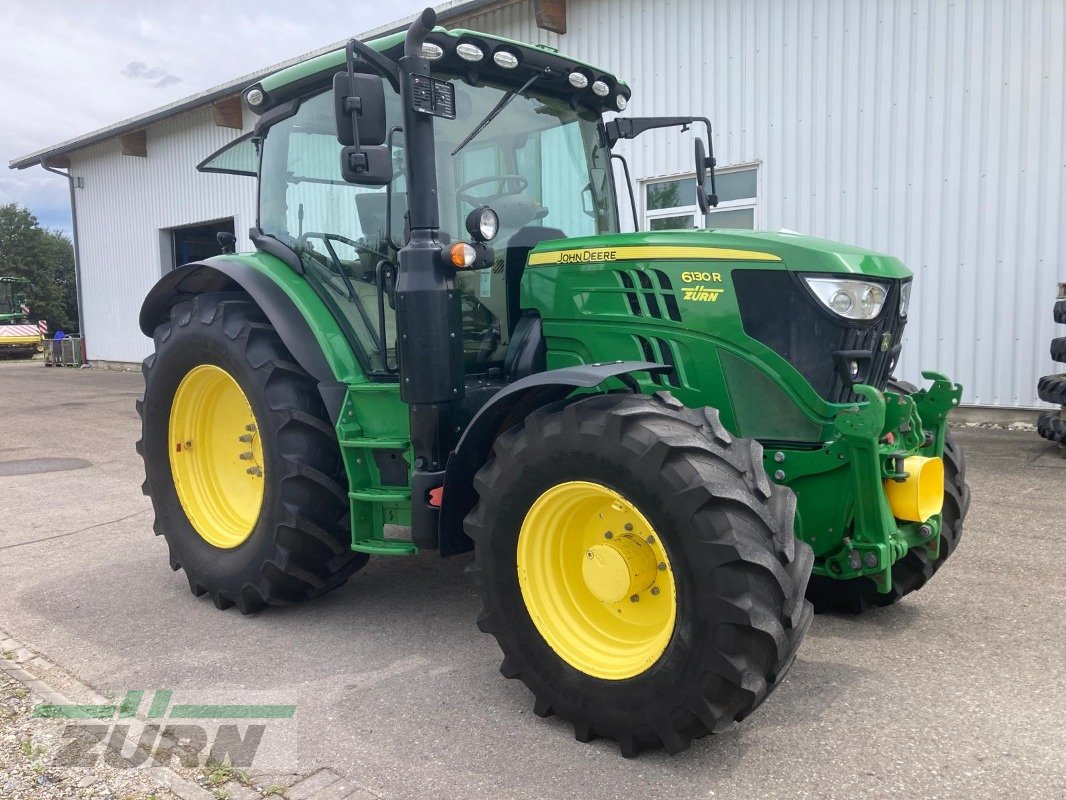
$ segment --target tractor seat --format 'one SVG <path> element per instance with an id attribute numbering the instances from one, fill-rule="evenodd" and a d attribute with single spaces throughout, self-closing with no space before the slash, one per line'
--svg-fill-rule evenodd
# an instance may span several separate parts
<path id="1" fill-rule="evenodd" d="M 533 374 L 545 371 L 547 367 L 546 356 L 546 344 L 543 334 L 542 322 L 539 313 L 534 310 L 526 310 L 521 315 L 515 327 L 506 351 L 504 366 L 504 374 L 506 381 L 510 383 Z"/>
<path id="2" fill-rule="evenodd" d="M 540 242 L 565 238 L 566 234 L 560 229 L 536 226 L 526 226 L 519 229 L 512 235 L 507 243 L 505 259 L 505 275 L 507 298 L 507 315 L 509 330 L 513 337 L 522 315 L 520 304 L 520 284 L 530 252 Z"/>

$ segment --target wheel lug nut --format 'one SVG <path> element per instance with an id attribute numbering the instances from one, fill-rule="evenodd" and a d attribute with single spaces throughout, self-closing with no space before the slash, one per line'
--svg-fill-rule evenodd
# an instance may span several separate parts
<path id="1" fill-rule="evenodd" d="M 246 470 L 249 475 L 252 475 L 257 477 L 261 477 L 263 473 L 261 467 L 255 466 L 257 467 L 251 467 Z"/>
<path id="2" fill-rule="evenodd" d="M 605 539 L 609 539 L 608 540 L 613 538 L 613 534 L 610 530 L 604 533 L 604 535 Z"/>
<path id="3" fill-rule="evenodd" d="M 244 434 L 239 437 L 239 441 L 243 443 L 250 443 L 253 439 L 253 435 L 249 433 L 250 434 Z"/>
<path id="4" fill-rule="evenodd" d="M 661 592 L 660 591 L 659 587 L 655 586 L 651 587 L 650 592 L 653 595 L 657 595 Z"/>
<path id="5" fill-rule="evenodd" d="M 632 523 L 626 523 L 623 528 L 627 531 L 632 531 L 633 527 Z"/>
<path id="6" fill-rule="evenodd" d="M 250 460 L 254 457 L 251 451 L 248 451 L 240 453 L 239 458 L 242 460 Z"/>
<path id="7" fill-rule="evenodd" d="M 662 562 L 658 563 L 657 568 L 660 571 L 664 571 L 668 568 L 665 562 Z"/>
<path id="8" fill-rule="evenodd" d="M 644 540 L 649 544 L 653 544 L 655 541 L 655 537 L 650 535 Z"/>
<path id="9" fill-rule="evenodd" d="M 635 594 L 630 596 L 630 601 L 634 603 L 635 603 L 639 601 L 639 595 Z"/>
<path id="10" fill-rule="evenodd" d="M 193 446 L 191 441 L 187 441 L 183 444 L 185 449 L 189 449 Z"/>
<path id="11" fill-rule="evenodd" d="M 256 432 L 256 426 L 253 424 L 248 424 L 245 426 L 245 430 L 252 433 Z"/>

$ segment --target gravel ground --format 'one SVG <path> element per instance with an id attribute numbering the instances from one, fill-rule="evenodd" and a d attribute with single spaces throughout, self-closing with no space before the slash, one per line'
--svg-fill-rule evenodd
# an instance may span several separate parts
<path id="1" fill-rule="evenodd" d="M 99 758 L 94 766 L 67 766 L 60 763 L 63 747 L 74 739 L 64 735 L 64 723 L 31 718 L 33 707 L 39 700 L 21 684 L 4 673 L 0 673 L 0 798 L 50 800 L 54 798 L 104 798 L 108 800 L 170 800 L 176 796 L 162 789 L 146 775 Z"/>

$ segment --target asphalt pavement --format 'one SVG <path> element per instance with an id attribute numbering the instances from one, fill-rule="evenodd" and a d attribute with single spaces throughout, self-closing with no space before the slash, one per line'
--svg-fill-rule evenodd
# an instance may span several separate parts
<path id="1" fill-rule="evenodd" d="M 521 684 L 500 677 L 497 644 L 473 625 L 480 605 L 464 572 L 468 558 L 376 558 L 346 586 L 314 602 L 246 617 L 191 596 L 183 574 L 170 571 L 165 542 L 152 534 L 150 502 L 140 494 L 143 469 L 133 447 L 140 427 L 133 403 L 142 386 L 139 373 L 44 368 L 40 363 L 0 362 L 0 628 L 95 688 L 120 693 L 132 688 L 277 690 L 296 693 L 299 770 L 306 774 L 324 767 L 384 798 L 597 798 L 778 798 L 819 797 L 1066 798 L 1066 603 L 1066 459 L 1033 432 L 961 429 L 955 433 L 967 452 L 973 501 L 959 550 L 928 586 L 896 606 L 859 616 L 818 616 L 786 681 L 760 709 L 733 730 L 699 741 L 678 757 L 655 751 L 626 761 L 611 742 L 577 743 L 568 724 L 532 715 L 532 698 Z"/>

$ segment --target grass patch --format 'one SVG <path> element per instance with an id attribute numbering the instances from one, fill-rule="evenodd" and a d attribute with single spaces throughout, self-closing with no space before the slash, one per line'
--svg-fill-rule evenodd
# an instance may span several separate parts
<path id="1" fill-rule="evenodd" d="M 227 761 L 222 763 L 209 761 L 205 766 L 205 778 L 209 786 L 214 787 L 220 786 L 232 780 L 238 771 Z"/>

